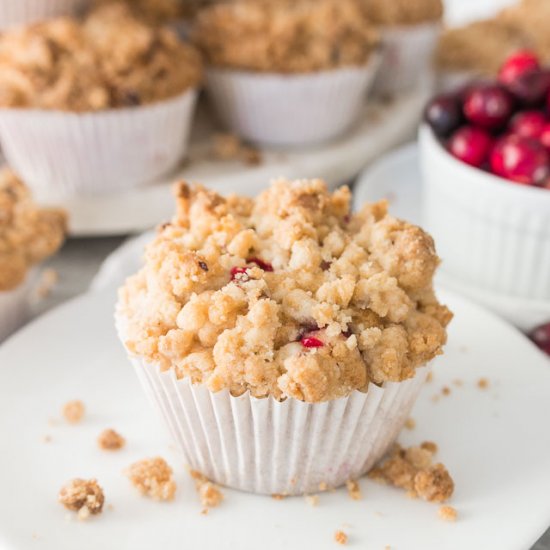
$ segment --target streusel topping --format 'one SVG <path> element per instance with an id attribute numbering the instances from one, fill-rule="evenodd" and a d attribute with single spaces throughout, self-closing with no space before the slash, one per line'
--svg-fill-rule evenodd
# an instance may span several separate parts
<path id="1" fill-rule="evenodd" d="M 129 7 L 135 16 L 152 25 L 163 25 L 182 17 L 185 12 L 186 0 L 98 0 L 94 0 L 93 7 L 116 4 L 122 3 Z"/>
<path id="2" fill-rule="evenodd" d="M 354 390 L 366 390 L 369 382 L 401 381 L 414 376 L 415 369 L 441 353 L 451 315 L 447 308 L 439 304 L 432 289 L 432 278 L 438 263 L 432 238 L 419 228 L 387 215 L 386 203 L 368 204 L 356 215 L 349 216 L 350 191 L 346 186 L 331 194 L 322 180 L 276 181 L 255 200 L 233 196 L 224 198 L 199 186 L 177 184 L 177 214 L 172 223 L 162 227 L 146 252 L 145 267 L 121 289 L 117 316 L 130 352 L 158 365 L 164 370 L 173 368 L 178 378 L 190 377 L 193 383 L 204 383 L 214 393 L 227 388 L 234 396 L 249 391 L 255 397 L 294 398 L 314 403 L 345 396 Z"/>
<path id="3" fill-rule="evenodd" d="M 156 102 L 175 96 L 196 85 L 201 80 L 201 64 L 198 53 L 191 47 L 182 43 L 173 32 L 167 29 L 148 26 L 133 16 L 130 10 L 121 3 L 102 7 L 92 12 L 82 21 L 69 18 L 58 18 L 5 33 L 0 39 L 0 107 L 13 107 L 62 110 L 67 111 L 93 111 L 121 107 L 129 107 Z"/>
<path id="4" fill-rule="evenodd" d="M 257 71 L 290 73 L 315 71 L 340 67 L 365 65 L 378 42 L 377 33 L 365 18 L 356 0 L 236 0 L 229 3 L 215 5 L 202 11 L 197 18 L 194 40 L 209 64 L 220 67 Z"/>
<path id="5" fill-rule="evenodd" d="M 370 21 L 378 25 L 406 25 L 417 24 L 441 20 L 443 15 L 444 8 L 442 0 L 360 0 Z"/>
<path id="6" fill-rule="evenodd" d="M 101 513 L 103 509 L 105 499 L 103 489 L 99 485 L 95 479 L 87 480 L 77 478 L 72 480 L 62 487 L 58 496 L 59 501 L 63 506 L 69 510 L 77 512 L 79 519 L 86 519 L 91 515 L 96 515 Z"/>
<path id="7" fill-rule="evenodd" d="M 0 291 L 7 291 L 13 289 L 23 282 L 29 268 L 53 254 L 59 249 L 64 240 L 67 222 L 65 213 L 57 209 L 46 209 L 40 208 L 33 202 L 30 192 L 22 182 L 9 170 L 1 170 L 0 175 Z"/>

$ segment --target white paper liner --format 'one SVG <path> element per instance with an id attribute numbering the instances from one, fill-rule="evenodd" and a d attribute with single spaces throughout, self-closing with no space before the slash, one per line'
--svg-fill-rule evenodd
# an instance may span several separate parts
<path id="1" fill-rule="evenodd" d="M 413 379 L 399 383 L 387 383 L 382 387 L 371 385 L 367 393 L 355 392 L 348 397 L 319 404 L 307 404 L 294 399 L 278 402 L 272 398 L 258 399 L 247 395 L 232 397 L 227 390 L 212 394 L 204 385 L 192 385 L 188 378 L 178 380 L 172 370 L 161 373 L 159 368 L 138 358 L 131 359 L 143 387 L 159 412 L 190 467 L 204 473 L 209 479 L 226 486 L 254 493 L 295 495 L 317 492 L 321 484 L 337 487 L 364 474 L 383 456 L 400 432 L 425 381 L 429 368 L 420 368 Z"/>
<path id="2" fill-rule="evenodd" d="M 78 195 L 98 195 L 134 187 L 151 182 L 175 169 L 186 155 L 197 91 L 193 89 L 171 99 L 149 105 L 89 113 L 78 113 L 25 109 L 4 109 L 0 111 L 0 138 L 7 161 L 39 198 L 48 200 Z"/>
<path id="3" fill-rule="evenodd" d="M 266 145 L 287 146 L 302 146 L 328 141 L 340 135 L 350 128 L 361 112 L 379 64 L 379 56 L 375 54 L 366 66 L 330 70 L 307 74 L 289 74 L 261 73 L 211 68 L 207 70 L 206 86 L 209 96 L 223 123 L 233 132 L 250 141 Z"/>
<path id="4" fill-rule="evenodd" d="M 8 28 L 37 22 L 48 18 L 65 15 L 72 15 L 77 13 L 81 8 L 87 4 L 87 0 L 0 0 L 0 30 L 4 30 Z"/>
<path id="5" fill-rule="evenodd" d="M 12 290 L 8 291 L 0 291 L 0 343 L 23 325 L 29 319 L 31 297 L 36 279 L 37 275 L 37 269 L 32 269 L 27 275 L 26 279 L 19 286 Z"/>
<path id="6" fill-rule="evenodd" d="M 433 57 L 441 27 L 440 23 L 428 23 L 412 26 L 380 27 L 382 39 L 382 57 L 381 66 L 376 77 L 373 87 L 373 95 L 392 95 L 407 91 L 413 88 L 423 81 L 432 82 L 434 78 L 433 65 Z"/>

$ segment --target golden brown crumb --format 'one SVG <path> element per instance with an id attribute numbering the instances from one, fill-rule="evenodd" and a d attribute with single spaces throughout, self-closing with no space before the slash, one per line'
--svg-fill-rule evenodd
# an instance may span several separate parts
<path id="1" fill-rule="evenodd" d="M 442 464 L 438 463 L 426 469 L 418 471 L 414 479 L 414 489 L 422 499 L 431 502 L 444 502 L 450 498 L 454 491 L 454 483 L 447 470 Z"/>
<path id="2" fill-rule="evenodd" d="M 416 427 L 416 423 L 414 419 L 412 418 L 408 418 L 405 423 L 405 428 L 412 430 Z"/>
<path id="3" fill-rule="evenodd" d="M 51 268 L 43 270 L 40 276 L 40 279 L 37 285 L 36 293 L 39 298 L 43 299 L 49 296 L 59 279 L 59 275 L 57 271 Z"/>
<path id="4" fill-rule="evenodd" d="M 436 454 L 438 450 L 438 448 L 437 444 L 431 441 L 426 441 L 421 444 L 421 448 L 432 453 L 432 455 Z"/>
<path id="5" fill-rule="evenodd" d="M 138 489 L 141 494 L 152 498 L 159 501 L 168 501 L 173 500 L 176 490 L 176 484 L 172 477 L 172 470 L 163 458 L 159 457 L 149 459 L 145 459 L 132 464 L 125 472 L 133 485 Z"/>
<path id="6" fill-rule="evenodd" d="M 99 435 L 98 440 L 98 444 L 101 449 L 110 451 L 114 450 L 118 450 L 124 447 L 125 443 L 125 439 L 118 433 L 112 429 L 106 429 Z"/>
<path id="7" fill-rule="evenodd" d="M 200 513 L 202 514 L 200 515 L 208 515 L 209 511 L 209 508 L 203 508 Z"/>
<path id="8" fill-rule="evenodd" d="M 367 17 L 375 24 L 387 26 L 396 25 L 412 25 L 441 20 L 443 13 L 443 0 L 359 0 L 363 6 Z"/>
<path id="9" fill-rule="evenodd" d="M 285 499 L 287 495 L 279 494 L 273 494 L 271 495 L 272 499 L 277 500 L 281 500 Z"/>
<path id="10" fill-rule="evenodd" d="M 334 537 L 335 541 L 339 544 L 342 545 L 346 545 L 348 541 L 348 536 L 341 530 L 339 530 L 335 532 Z"/>
<path id="11" fill-rule="evenodd" d="M 429 383 L 433 381 L 433 373 L 434 372 L 430 371 L 427 376 L 426 378 L 426 382 Z"/>
<path id="12" fill-rule="evenodd" d="M 323 491 L 327 491 L 329 488 L 327 483 L 323 481 L 319 483 L 319 490 L 325 492 Z"/>
<path id="13" fill-rule="evenodd" d="M 85 407 L 82 401 L 78 400 L 74 400 L 66 403 L 62 409 L 62 413 L 67 422 L 72 424 L 76 424 L 80 422 L 83 418 L 85 413 Z"/>
<path id="14" fill-rule="evenodd" d="M 213 150 L 215 158 L 222 160 L 235 160 L 243 162 L 248 165 L 254 166 L 262 163 L 262 156 L 261 152 L 253 147 L 243 144 L 239 137 L 233 134 L 218 133 L 213 136 Z"/>
<path id="15" fill-rule="evenodd" d="M 487 389 L 489 387 L 489 383 L 488 379 L 484 378 L 480 378 L 477 383 L 478 387 L 479 388 L 483 390 Z"/>
<path id="16" fill-rule="evenodd" d="M 456 509 L 450 506 L 441 506 L 438 511 L 438 514 L 440 518 L 446 521 L 454 522 L 457 518 L 457 513 Z"/>
<path id="17" fill-rule="evenodd" d="M 103 491 L 95 479 L 88 480 L 78 479 L 74 479 L 61 488 L 58 497 L 60 503 L 69 510 L 77 512 L 79 519 L 83 520 L 87 519 L 90 515 L 96 515 L 102 512 L 105 499 Z"/>
<path id="18" fill-rule="evenodd" d="M 448 386 L 444 386 L 441 391 L 444 396 L 446 396 L 450 395 L 451 391 L 449 387 Z"/>
<path id="19" fill-rule="evenodd" d="M 314 506 L 318 506 L 320 500 L 318 495 L 308 495 L 304 497 L 306 501 L 310 506 L 316 507 Z"/>
<path id="20" fill-rule="evenodd" d="M 357 480 L 349 480 L 346 482 L 346 486 L 348 491 L 349 496 L 354 500 L 359 500 L 362 498 L 360 485 L 359 484 Z"/>
<path id="21" fill-rule="evenodd" d="M 224 496 L 218 487 L 201 473 L 195 470 L 190 470 L 190 476 L 195 480 L 196 489 L 203 507 L 207 508 L 211 508 L 219 506 L 223 500 Z"/>

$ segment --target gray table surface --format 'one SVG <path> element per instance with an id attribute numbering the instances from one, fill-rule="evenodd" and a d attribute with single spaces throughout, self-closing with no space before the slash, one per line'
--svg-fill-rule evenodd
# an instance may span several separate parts
<path id="1" fill-rule="evenodd" d="M 106 256 L 118 247 L 126 239 L 117 237 L 109 238 L 75 239 L 68 241 L 61 252 L 47 263 L 47 267 L 55 269 L 59 276 L 59 281 L 49 296 L 38 305 L 35 313 L 37 315 L 61 303 L 86 291 L 90 283 Z M 550 528 L 531 549 L 532 550 L 550 550 Z M 529 504 L 518 502 L 518 509 Z"/>

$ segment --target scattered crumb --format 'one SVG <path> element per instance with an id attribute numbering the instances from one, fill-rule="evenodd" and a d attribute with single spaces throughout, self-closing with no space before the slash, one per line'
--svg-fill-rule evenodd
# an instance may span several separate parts
<path id="1" fill-rule="evenodd" d="M 141 494 L 152 498 L 159 501 L 168 501 L 173 500 L 176 490 L 176 484 L 172 477 L 172 470 L 163 458 L 159 457 L 149 459 L 145 459 L 132 464 L 125 472 L 133 485 L 138 489 Z"/>
<path id="2" fill-rule="evenodd" d="M 433 381 L 434 376 L 432 371 L 430 371 L 427 376 L 426 378 L 426 382 L 429 383 Z"/>
<path id="3" fill-rule="evenodd" d="M 484 378 L 480 378 L 477 383 L 478 387 L 483 390 L 487 389 L 489 387 L 489 383 L 488 379 Z"/>
<path id="4" fill-rule="evenodd" d="M 326 482 L 323 482 L 319 483 L 319 490 L 322 491 L 327 491 L 328 489 L 328 484 Z"/>
<path id="5" fill-rule="evenodd" d="M 200 515 L 207 515 L 209 513 L 209 509 L 207 508 L 203 508 L 200 513 L 202 514 Z"/>
<path id="6" fill-rule="evenodd" d="M 458 387 L 462 387 L 463 385 L 463 381 L 460 379 L 455 379 L 454 381 L 453 379 L 453 384 Z"/>
<path id="7" fill-rule="evenodd" d="M 59 275 L 57 271 L 52 268 L 48 268 L 43 271 L 40 276 L 40 279 L 36 288 L 36 295 L 41 299 L 48 297 L 59 279 Z"/>
<path id="8" fill-rule="evenodd" d="M 113 511 L 114 509 L 114 505 L 110 503 L 111 504 L 108 504 L 107 508 L 109 511 Z"/>
<path id="9" fill-rule="evenodd" d="M 404 449 L 397 445 L 383 461 L 369 472 L 369 477 L 374 480 L 404 489 L 409 497 L 414 495 L 431 502 L 443 502 L 450 498 L 454 490 L 454 482 L 445 467 L 441 463 L 432 465 L 433 453 L 431 444 L 426 447 L 412 447 Z"/>
<path id="10" fill-rule="evenodd" d="M 405 423 L 405 428 L 412 430 L 416 427 L 416 423 L 414 419 L 412 418 L 408 418 Z"/>
<path id="11" fill-rule="evenodd" d="M 447 396 L 450 395 L 451 391 L 449 387 L 448 386 L 444 386 L 441 391 L 443 395 Z"/>
<path id="12" fill-rule="evenodd" d="M 446 521 L 452 522 L 456 521 L 457 516 L 457 512 L 456 509 L 450 506 L 441 506 L 438 511 L 438 514 L 440 518 Z"/>
<path id="13" fill-rule="evenodd" d="M 341 530 L 339 530 L 335 532 L 334 537 L 335 541 L 339 544 L 342 545 L 346 545 L 348 541 L 348 536 Z"/>
<path id="14" fill-rule="evenodd" d="M 79 400 L 74 400 L 66 403 L 62 409 L 62 413 L 67 422 L 74 424 L 79 423 L 82 419 L 85 412 L 85 408 L 83 403 Z"/>
<path id="15" fill-rule="evenodd" d="M 320 500 L 318 495 L 308 495 L 304 497 L 306 501 L 310 506 L 316 507 L 314 506 L 318 506 Z"/>
<path id="16" fill-rule="evenodd" d="M 428 451 L 433 455 L 437 453 L 438 449 L 438 448 L 437 444 L 431 441 L 426 441 L 422 443 L 421 444 L 421 448 Z"/>
<path id="17" fill-rule="evenodd" d="M 239 137 L 233 134 L 228 134 L 220 133 L 213 136 L 213 154 L 216 159 L 223 160 L 237 160 L 252 166 L 261 164 L 262 160 L 262 155 L 260 151 L 250 146 L 243 144 Z"/>
<path id="18" fill-rule="evenodd" d="M 362 497 L 361 492 L 360 486 L 357 480 L 349 480 L 346 482 L 346 486 L 348 491 L 349 496 L 354 500 L 361 500 Z"/>
<path id="19" fill-rule="evenodd" d="M 191 477 L 195 480 L 196 489 L 203 507 L 207 508 L 211 508 L 219 506 L 223 500 L 224 497 L 217 485 L 212 482 L 201 473 L 192 469 L 190 472 Z"/>
<path id="20" fill-rule="evenodd" d="M 77 512 L 77 515 L 80 520 L 85 520 L 91 515 L 101 514 L 105 500 L 103 491 L 95 479 L 88 480 L 78 479 L 74 479 L 61 488 L 58 497 L 60 503 L 69 510 Z"/>
<path id="21" fill-rule="evenodd" d="M 115 450 L 119 450 L 124 447 L 126 442 L 124 438 L 118 433 L 112 429 L 105 429 L 99 436 L 97 441 L 99 446 L 102 450 L 107 450 L 111 451 Z"/>
<path id="22" fill-rule="evenodd" d="M 277 500 L 282 500 L 286 498 L 286 495 L 280 494 L 273 494 L 271 495 L 272 499 Z"/>
<path id="23" fill-rule="evenodd" d="M 49 435 L 44 435 L 41 440 L 44 443 L 50 443 L 52 441 L 52 437 Z"/>

